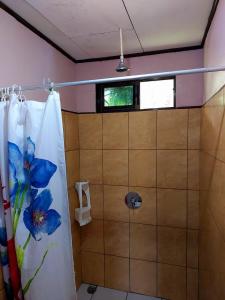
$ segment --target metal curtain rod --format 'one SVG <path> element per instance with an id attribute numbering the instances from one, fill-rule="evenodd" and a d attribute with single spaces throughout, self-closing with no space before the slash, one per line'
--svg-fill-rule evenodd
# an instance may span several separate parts
<path id="1" fill-rule="evenodd" d="M 163 78 L 179 75 L 186 75 L 212 72 L 225 71 L 225 66 L 221 66 L 223 67 L 217 67 L 199 68 L 193 69 L 179 70 L 163 72 L 152 73 L 137 75 L 126 76 L 118 77 L 106 78 L 89 80 L 85 80 L 70 82 L 57 83 L 51 82 L 45 83 L 47 84 L 28 86 L 21 86 L 20 89 L 22 91 L 28 91 L 42 89 L 60 88 L 72 86 L 86 85 L 93 84 L 109 83 L 116 82 L 134 80 L 139 80 Z"/>

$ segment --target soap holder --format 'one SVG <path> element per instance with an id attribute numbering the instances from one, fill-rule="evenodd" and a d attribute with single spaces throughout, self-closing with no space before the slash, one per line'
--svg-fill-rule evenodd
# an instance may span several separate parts
<path id="1" fill-rule="evenodd" d="M 79 222 L 80 226 L 83 226 L 91 222 L 92 218 L 91 217 L 90 210 L 91 212 L 90 194 L 89 183 L 87 182 L 76 182 L 75 187 L 78 193 L 78 195 L 80 207 L 75 209 L 75 219 Z M 87 202 L 86 206 L 83 206 L 83 191 L 86 196 L 87 200 Z"/>

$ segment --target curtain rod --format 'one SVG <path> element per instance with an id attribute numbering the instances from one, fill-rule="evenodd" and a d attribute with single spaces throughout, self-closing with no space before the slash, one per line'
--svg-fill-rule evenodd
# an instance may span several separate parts
<path id="1" fill-rule="evenodd" d="M 116 77 L 97 79 L 85 80 L 70 82 L 55 83 L 50 81 L 41 85 L 25 86 L 21 86 L 20 90 L 23 91 L 28 91 L 42 89 L 60 88 L 74 86 L 107 83 L 111 83 L 123 81 L 135 80 L 156 79 L 165 78 L 173 76 L 183 75 L 187 75 L 212 72 L 225 71 L 225 66 L 221 66 L 223 67 L 214 67 L 200 68 L 192 69 L 178 70 L 163 72 L 152 73 L 137 75 L 124 76 L 120 77 Z M 15 88 L 14 86 L 14 90 L 18 90 L 18 86 Z"/>

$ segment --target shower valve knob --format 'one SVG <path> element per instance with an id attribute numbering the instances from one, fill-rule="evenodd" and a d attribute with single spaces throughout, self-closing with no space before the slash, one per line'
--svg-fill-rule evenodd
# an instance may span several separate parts
<path id="1" fill-rule="evenodd" d="M 133 209 L 137 209 L 137 208 L 141 207 L 142 201 L 142 200 L 140 196 L 137 192 L 130 192 L 126 195 L 125 200 L 125 202 L 128 207 Z"/>

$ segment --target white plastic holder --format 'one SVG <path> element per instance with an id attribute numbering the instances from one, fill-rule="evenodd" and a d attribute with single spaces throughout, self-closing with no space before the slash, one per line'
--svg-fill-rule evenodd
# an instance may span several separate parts
<path id="1" fill-rule="evenodd" d="M 76 182 L 75 187 L 78 193 L 78 195 L 80 207 L 75 209 L 75 218 L 81 226 L 83 226 L 91 222 L 92 219 L 90 213 L 91 209 L 90 194 L 89 183 L 87 182 Z M 85 206 L 83 206 L 83 192 L 85 193 L 87 200 L 87 205 Z"/>

